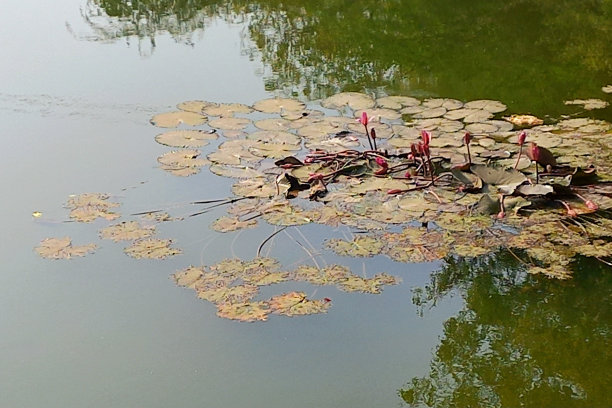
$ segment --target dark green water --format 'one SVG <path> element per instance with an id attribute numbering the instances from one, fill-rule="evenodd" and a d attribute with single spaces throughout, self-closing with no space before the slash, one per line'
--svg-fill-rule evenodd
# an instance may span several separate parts
<path id="1" fill-rule="evenodd" d="M 377 296 L 348 296 L 326 288 L 316 294 L 334 299 L 330 314 L 299 319 L 272 319 L 264 324 L 242 324 L 215 318 L 213 307 L 174 285 L 168 275 L 190 263 L 213 263 L 233 254 L 251 258 L 266 231 L 237 238 L 211 234 L 207 227 L 221 212 L 189 223 L 174 224 L 161 231 L 184 250 L 183 258 L 161 262 L 129 260 L 118 245 L 107 243 L 93 256 L 68 262 L 41 260 L 31 249 L 44 237 L 69 235 L 76 240 L 96 240 L 96 229 L 55 222 L 67 216 L 61 207 L 69 195 L 98 190 L 113 193 L 126 213 L 229 194 L 228 186 L 208 173 L 180 180 L 157 169 L 155 158 L 166 150 L 154 143 L 150 117 L 188 99 L 250 103 L 271 95 L 292 95 L 310 101 L 344 90 L 461 99 L 496 99 L 508 104 L 508 113 L 530 113 L 557 118 L 580 110 L 563 104 L 564 99 L 609 98 L 600 88 L 612 82 L 612 1 L 355 1 L 265 2 L 60 0 L 50 5 L 39 0 L 9 1 L 0 17 L 0 35 L 4 56 L 0 69 L 0 124 L 4 228 L 1 240 L 0 309 L 0 406 L 23 408 L 54 407 L 394 407 L 405 403 L 434 407 L 610 407 L 610 322 L 611 268 L 600 263 L 577 262 L 575 280 L 559 282 L 526 275 L 514 259 L 505 252 L 469 262 L 450 259 L 441 264 L 405 265 L 380 257 L 365 261 L 341 260 L 355 269 L 384 270 L 404 280 Z M 305 255 L 280 241 L 273 252 L 286 265 Z M 323 238 L 315 227 L 303 230 L 317 248 Z M 610 121 L 612 108 L 583 114 Z M 30 218 L 35 209 L 44 213 L 43 223 Z"/>

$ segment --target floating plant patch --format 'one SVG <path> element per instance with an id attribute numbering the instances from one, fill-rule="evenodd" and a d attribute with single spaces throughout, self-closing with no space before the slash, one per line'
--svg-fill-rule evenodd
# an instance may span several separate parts
<path id="1" fill-rule="evenodd" d="M 172 217 L 161 208 L 130 215 L 135 218 L 101 228 L 100 238 L 135 241 L 124 251 L 133 258 L 162 259 L 180 253 L 168 240 L 154 239 L 152 222 L 190 222 L 196 215 L 226 209 L 209 220 L 214 238 L 236 240 L 245 229 L 262 228 L 268 231 L 252 250 L 257 254 L 253 260 L 230 259 L 186 268 L 172 275 L 177 285 L 192 289 L 200 299 L 213 303 L 220 317 L 247 322 L 264 321 L 274 316 L 295 316 L 326 313 L 332 304 L 328 299 L 312 299 L 303 286 L 328 285 L 346 292 L 380 294 L 386 286 L 397 284 L 400 278 L 383 273 L 356 274 L 344 265 L 328 265 L 325 256 L 361 257 L 364 263 L 372 262 L 368 257 L 385 257 L 400 263 L 445 262 L 454 257 L 477 257 L 504 249 L 523 262 L 526 272 L 557 279 L 570 279 L 576 256 L 585 256 L 612 265 L 612 125 L 605 121 L 578 117 L 544 122 L 533 115 L 507 113 L 503 102 L 487 100 L 466 101 L 444 98 L 419 99 L 408 96 L 384 96 L 377 99 L 366 93 L 344 92 L 314 104 L 283 98 L 268 98 L 251 105 L 190 101 L 178 104 L 179 111 L 154 116 L 150 122 L 161 127 L 194 126 L 191 130 L 177 129 L 156 135 L 155 141 L 179 150 L 166 151 L 158 160 L 162 169 L 181 176 L 194 174 L 211 161 L 210 173 L 227 179 L 229 198 L 209 197 L 183 205 L 199 207 L 186 217 Z M 100 218 L 111 220 L 119 217 L 108 194 L 91 193 L 69 198 L 70 220 L 89 222 Z M 73 247 L 69 238 L 44 240 L 36 250 L 42 257 L 65 258 L 92 252 L 95 244 Z M 288 271 L 276 259 L 261 255 L 278 249 L 271 243 L 281 235 L 283 246 L 293 241 L 308 257 L 296 261 Z M 321 248 L 312 247 L 305 236 L 295 240 L 291 234 L 309 230 L 300 226 L 311 224 L 330 234 Z M 589 108 L 603 105 L 594 99 L 568 101 Z M 214 127 L 225 140 L 219 145 L 208 143 L 217 137 Z M 265 297 L 261 294 L 283 287 L 282 291 Z M 194 184 L 194 188 L 209 192 L 206 185 Z M 328 117 L 324 108 L 338 110 Z M 289 287 L 299 281 L 300 292 Z"/>
<path id="2" fill-rule="evenodd" d="M 35 248 L 36 251 L 41 257 L 49 259 L 69 259 L 77 256 L 82 257 L 91 252 L 94 252 L 97 247 L 95 244 L 90 244 L 78 246 L 73 246 L 70 237 L 65 237 L 63 238 L 47 238 L 40 242 L 39 246 Z"/>

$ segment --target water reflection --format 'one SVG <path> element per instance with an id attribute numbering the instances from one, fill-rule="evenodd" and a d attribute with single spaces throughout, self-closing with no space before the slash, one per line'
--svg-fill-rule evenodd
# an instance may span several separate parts
<path id="1" fill-rule="evenodd" d="M 469 100 L 487 97 L 504 101 L 512 111 L 556 115 L 573 111 L 562 105 L 562 101 L 582 97 L 604 97 L 600 89 L 612 75 L 612 3 L 592 0 L 581 4 L 579 8 L 571 1 L 443 1 L 359 1 L 350 3 L 335 1 L 251 1 L 213 2 L 201 0 L 153 1 L 89 0 L 83 14 L 93 30 L 93 38 L 106 40 L 132 36 L 155 43 L 155 36 L 165 31 L 181 42 L 192 44 L 194 32 L 205 27 L 212 17 L 245 23 L 245 53 L 260 54 L 272 73 L 265 78 L 268 90 L 283 90 L 287 93 L 316 100 L 339 90 L 383 90 L 388 94 L 437 95 Z"/>
<path id="2" fill-rule="evenodd" d="M 517 260 L 505 251 L 492 256 L 469 261 L 452 259 L 439 271 L 431 276 L 431 285 L 416 293 L 415 300 L 423 307 L 432 305 L 449 291 L 459 288 L 465 297 L 466 306 L 458 315 L 445 322 L 444 337 L 436 350 L 428 376 L 414 379 L 400 392 L 400 396 L 410 405 L 433 407 L 578 407 L 597 407 L 610 406 L 609 390 L 610 386 L 609 368 L 612 356 L 609 345 L 610 311 L 605 305 L 610 301 L 610 269 L 604 265 L 582 261 L 577 266 L 581 271 L 573 281 L 564 282 L 535 279 L 522 273 Z"/>

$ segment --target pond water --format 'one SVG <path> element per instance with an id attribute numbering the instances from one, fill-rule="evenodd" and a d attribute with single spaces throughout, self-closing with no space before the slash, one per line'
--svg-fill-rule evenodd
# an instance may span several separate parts
<path id="1" fill-rule="evenodd" d="M 184 179 L 159 170 L 156 158 L 169 150 L 153 141 L 159 131 L 148 122 L 153 115 L 174 109 L 177 103 L 194 99 L 251 104 L 274 94 L 315 101 L 340 91 L 365 91 L 378 94 L 502 100 L 510 112 L 556 118 L 573 114 L 611 121 L 612 108 L 583 112 L 562 102 L 569 99 L 609 98 L 600 88 L 612 82 L 612 1 L 591 1 L 578 6 L 568 1 L 508 2 L 473 1 L 353 2 L 253 2 L 57 0 L 52 7 L 38 0 L 8 1 L 1 16 L 0 117 L 4 232 L 1 236 L 0 310 L 0 405 L 10 407 L 373 407 L 393 407 L 409 401 L 434 406 L 525 406 L 610 407 L 610 267 L 598 262 L 580 261 L 574 280 L 561 282 L 526 276 L 516 260 L 503 251 L 482 258 L 421 264 L 396 263 L 382 256 L 364 260 L 325 254 L 325 259 L 371 275 L 382 270 L 403 280 L 378 295 L 344 293 L 332 287 L 282 286 L 334 301 L 327 314 L 292 318 L 273 316 L 266 322 L 244 323 L 217 318 L 213 305 L 176 286 L 169 275 L 189 265 L 212 264 L 232 256 L 251 259 L 274 228 L 267 226 L 238 235 L 213 233 L 208 225 L 223 213 L 222 209 L 182 222 L 159 225 L 158 234 L 171 239 L 184 253 L 165 260 L 137 260 L 123 255 L 123 245 L 99 240 L 97 231 L 107 223 L 68 223 L 64 204 L 72 193 L 109 192 L 125 214 L 162 208 L 183 216 L 197 209 L 188 202 L 231 196 L 230 185 L 207 171 Z M 327 230 L 309 226 L 281 233 L 267 248 L 284 266 L 305 261 L 309 255 L 295 242 L 308 240 L 312 248 L 321 248 Z M 41 258 L 32 250 L 43 238 L 69 236 L 76 242 L 97 242 L 98 251 L 83 258 L 52 261 Z M 333 234 L 350 233 L 350 227 L 339 227 Z"/>

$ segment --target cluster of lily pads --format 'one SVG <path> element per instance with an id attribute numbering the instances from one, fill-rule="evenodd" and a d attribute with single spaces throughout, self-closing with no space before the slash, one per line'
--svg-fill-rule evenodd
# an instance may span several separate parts
<path id="1" fill-rule="evenodd" d="M 357 257 L 384 255 L 398 262 L 428 262 L 451 256 L 476 257 L 505 247 L 525 264 L 528 271 L 562 279 L 571 277 L 571 264 L 577 255 L 593 257 L 609 264 L 612 253 L 612 198 L 612 124 L 588 118 L 564 118 L 546 123 L 533 115 L 505 115 L 505 104 L 487 99 L 467 102 L 444 98 L 420 100 L 402 96 L 375 97 L 363 93 L 343 92 L 309 106 L 295 99 L 269 98 L 252 105 L 190 101 L 178 104 L 176 111 L 155 115 L 150 123 L 166 130 L 154 140 L 173 149 L 157 158 L 161 169 L 179 177 L 193 176 L 207 166 L 213 174 L 234 179 L 231 198 L 210 201 L 211 207 L 226 205 L 227 213 L 210 226 L 220 233 L 256 227 L 259 221 L 284 227 L 315 223 L 333 226 L 345 225 L 362 232 L 352 239 L 329 239 L 324 245 L 339 255 Z M 293 271 L 280 272 L 277 261 L 259 256 L 252 261 L 227 260 L 211 266 L 191 266 L 173 275 L 178 285 L 194 289 L 199 297 L 216 304 L 219 316 L 246 321 L 265 320 L 269 313 L 293 315 L 325 312 L 330 304 L 324 299 L 310 300 L 301 292 L 292 292 L 265 300 L 255 300 L 260 286 L 289 280 L 335 285 L 342 290 L 380 293 L 382 287 L 398 280 L 384 273 L 365 279 L 338 265 L 323 268 L 304 265 Z M 135 241 L 125 252 L 132 257 L 162 258 L 180 253 L 168 240 L 155 239 L 152 223 L 175 220 L 168 214 L 151 211 L 139 221 L 127 221 L 104 228 L 99 234 L 105 239 Z M 107 194 L 90 194 L 70 199 L 71 219 L 87 222 L 98 217 L 114 220 Z M 49 258 L 82 255 L 96 248 L 84 246 L 70 253 L 70 239 L 64 246 L 42 242 L 38 252 Z M 607 108 L 606 101 L 585 100 L 584 109 Z"/>

